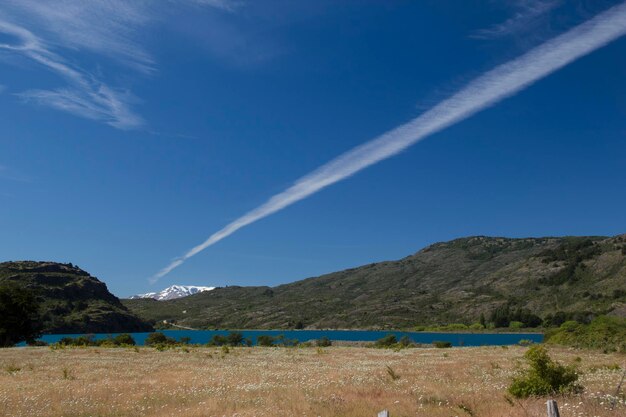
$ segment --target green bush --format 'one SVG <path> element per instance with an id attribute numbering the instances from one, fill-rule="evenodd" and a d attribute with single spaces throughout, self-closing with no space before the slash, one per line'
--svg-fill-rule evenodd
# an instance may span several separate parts
<path id="1" fill-rule="evenodd" d="M 433 341 L 432 344 L 437 348 L 450 348 L 452 347 L 452 343 L 448 341 Z"/>
<path id="2" fill-rule="evenodd" d="M 319 339 L 317 339 L 316 344 L 319 347 L 328 347 L 332 345 L 332 341 L 327 337 L 323 337 Z"/>
<path id="3" fill-rule="evenodd" d="M 221 346 L 225 345 L 229 342 L 228 341 L 227 337 L 219 334 L 214 334 L 208 344 L 210 346 Z"/>
<path id="4" fill-rule="evenodd" d="M 524 323 L 523 323 L 519 321 L 511 321 L 509 324 L 509 328 L 512 329 L 521 329 L 524 327 Z"/>
<path id="5" fill-rule="evenodd" d="M 554 394 L 562 394 L 579 392 L 582 388 L 576 383 L 579 377 L 575 367 L 562 365 L 552 360 L 544 347 L 537 345 L 530 348 L 524 355 L 530 367 L 514 379 L 508 390 L 510 394 L 518 398 L 526 398 L 532 396 L 542 396 Z"/>
<path id="6" fill-rule="evenodd" d="M 547 343 L 571 346 L 578 348 L 599 349 L 608 352 L 626 352 L 626 319 L 617 317 L 599 316 L 593 320 L 590 324 L 582 324 L 574 322 L 564 322 L 559 329 L 548 331 L 545 336 L 545 340 Z"/>
<path id="7" fill-rule="evenodd" d="M 129 334 L 121 334 L 116 336 L 113 340 L 116 345 L 121 346 L 121 345 L 132 346 L 136 345 L 136 343 L 133 337 Z"/>
<path id="8" fill-rule="evenodd" d="M 466 325 L 461 323 L 452 323 L 447 325 L 438 327 L 438 330 L 445 331 L 460 331 L 467 330 L 470 328 Z"/>
<path id="9" fill-rule="evenodd" d="M 399 347 L 404 348 L 405 348 L 409 347 L 412 343 L 411 339 L 406 335 L 405 335 L 401 337 L 398 343 Z"/>
<path id="10" fill-rule="evenodd" d="M 236 346 L 247 345 L 247 340 L 242 336 L 244 335 L 240 332 L 232 332 L 226 337 L 228 346 Z"/>
<path id="11" fill-rule="evenodd" d="M 4 285 L 0 287 L 0 347 L 9 347 L 23 341 L 32 342 L 41 335 L 41 329 L 40 306 L 37 300 L 36 295 L 33 291 L 14 285 Z"/>
<path id="12" fill-rule="evenodd" d="M 176 345 L 177 343 L 175 339 L 168 337 L 164 334 L 160 332 L 153 332 L 155 333 L 150 333 L 147 337 L 145 341 L 145 346 L 150 346 L 157 347 L 167 345 Z"/>
<path id="13" fill-rule="evenodd" d="M 388 348 L 392 347 L 397 343 L 397 339 L 395 335 L 393 334 L 389 334 L 384 337 L 380 339 L 375 342 L 375 347 L 382 348 Z"/>
<path id="14" fill-rule="evenodd" d="M 258 346 L 269 347 L 274 346 L 274 341 L 275 341 L 274 337 L 273 337 L 269 335 L 259 335 L 257 338 L 257 344 Z"/>
<path id="15" fill-rule="evenodd" d="M 299 342 L 297 339 L 290 339 L 286 338 L 284 334 L 280 334 L 273 339 L 275 345 L 286 347 L 293 347 L 298 346 Z"/>
<path id="16" fill-rule="evenodd" d="M 578 322 L 571 320 L 565 322 L 560 325 L 560 329 L 567 332 L 572 332 L 576 330 L 578 328 L 579 324 Z"/>

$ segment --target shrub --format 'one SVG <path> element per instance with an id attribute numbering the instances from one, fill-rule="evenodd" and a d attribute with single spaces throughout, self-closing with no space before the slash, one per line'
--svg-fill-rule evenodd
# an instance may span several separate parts
<path id="1" fill-rule="evenodd" d="M 513 381 L 508 390 L 510 394 L 518 398 L 526 398 L 532 396 L 543 396 L 553 394 L 561 394 L 579 392 L 582 388 L 576 383 L 578 379 L 578 374 L 573 366 L 565 366 L 553 361 L 549 356 L 545 348 L 541 346 L 537 345 L 530 348 L 525 354 L 525 358 L 529 365 L 529 369 L 525 370 L 522 375 L 513 379 Z"/>
<path id="2" fill-rule="evenodd" d="M 323 337 L 319 339 L 317 339 L 316 344 L 319 347 L 328 347 L 332 345 L 332 344 L 331 340 L 327 337 Z"/>
<path id="3" fill-rule="evenodd" d="M 257 338 L 257 345 L 260 346 L 269 347 L 274 346 L 274 341 L 275 341 L 274 337 L 273 337 L 269 335 L 259 335 Z"/>
<path id="4" fill-rule="evenodd" d="M 482 330 L 486 327 L 483 324 L 479 323 L 474 323 L 469 326 L 470 331 L 471 330 Z"/>
<path id="5" fill-rule="evenodd" d="M 398 343 L 399 346 L 403 348 L 409 347 L 410 346 L 412 342 L 410 338 L 406 335 L 402 336 L 404 337 L 401 337 Z"/>
<path id="6" fill-rule="evenodd" d="M 228 339 L 224 336 L 219 334 L 215 334 L 208 343 L 209 346 L 222 346 L 227 344 L 228 343 Z"/>
<path id="7" fill-rule="evenodd" d="M 155 333 L 150 333 L 147 337 L 145 341 L 145 346 L 152 346 L 157 347 L 167 345 L 174 345 L 177 343 L 175 339 L 168 337 L 164 334 L 160 332 L 153 332 Z"/>
<path id="8" fill-rule="evenodd" d="M 293 347 L 298 345 L 299 344 L 298 340 L 294 339 L 290 339 L 286 338 L 284 334 L 280 334 L 274 338 L 274 343 L 275 345 L 279 345 L 285 347 Z"/>
<path id="9" fill-rule="evenodd" d="M 375 342 L 375 347 L 382 348 L 388 348 L 392 347 L 397 343 L 397 339 L 395 335 L 393 334 L 389 334 L 384 337 L 380 339 Z"/>
<path id="10" fill-rule="evenodd" d="M 571 321 L 567 321 L 561 324 L 560 329 L 567 332 L 572 332 L 576 330 L 578 328 L 579 324 L 578 322 L 570 320 Z"/>
<path id="11" fill-rule="evenodd" d="M 524 327 L 524 323 L 523 323 L 519 321 L 511 321 L 509 324 L 509 328 L 514 329 L 520 329 Z"/>
<path id="12" fill-rule="evenodd" d="M 243 344 L 244 344 L 244 338 L 242 333 L 240 332 L 232 332 L 226 337 L 228 345 L 233 346 L 239 346 Z"/>
<path id="13" fill-rule="evenodd" d="M 33 291 L 13 285 L 0 286 L 0 347 L 9 347 L 23 341 L 32 342 L 41 335 L 40 306 Z"/>
<path id="14" fill-rule="evenodd" d="M 469 328 L 468 326 L 462 323 L 452 323 L 444 326 L 440 326 L 437 330 L 445 331 L 449 331 L 468 330 Z"/>
<path id="15" fill-rule="evenodd" d="M 572 346 L 577 348 L 600 349 L 606 352 L 616 351 L 621 352 L 626 352 L 626 319 L 617 317 L 599 316 L 593 320 L 590 324 L 583 324 L 568 322 L 563 323 L 559 329 L 553 330 L 546 333 L 545 339 L 547 343 L 558 344 Z"/>
<path id="16" fill-rule="evenodd" d="M 115 344 L 119 346 L 124 345 L 129 346 L 133 346 L 137 345 L 133 337 L 129 334 L 121 334 L 116 336 L 113 340 Z"/>
<path id="17" fill-rule="evenodd" d="M 452 343 L 448 341 L 433 341 L 432 344 L 437 348 L 448 348 L 452 347 Z"/>

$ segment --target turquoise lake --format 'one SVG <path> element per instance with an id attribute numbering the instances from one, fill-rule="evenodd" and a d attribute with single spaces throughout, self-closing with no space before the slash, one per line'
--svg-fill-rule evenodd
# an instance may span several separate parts
<path id="1" fill-rule="evenodd" d="M 325 337 L 335 341 L 358 341 L 373 342 L 389 334 L 394 334 L 398 339 L 404 336 L 409 337 L 414 343 L 430 344 L 434 341 L 448 341 L 454 346 L 487 346 L 510 345 L 518 344 L 522 340 L 530 340 L 535 343 L 541 343 L 544 335 L 537 333 L 447 333 L 425 332 L 375 331 L 345 330 L 240 330 L 244 337 L 250 339 L 255 345 L 258 335 L 268 335 L 273 336 L 284 335 L 285 338 L 305 342 Z M 226 335 L 232 332 L 227 330 L 167 330 L 162 332 L 168 336 L 179 340 L 183 337 L 189 337 L 194 344 L 207 344 L 215 334 Z M 40 339 L 53 344 L 64 337 L 76 337 L 80 334 L 56 334 L 52 335 L 44 335 Z M 138 345 L 143 345 L 148 333 L 131 333 Z M 96 339 L 106 338 L 112 334 L 94 334 Z"/>

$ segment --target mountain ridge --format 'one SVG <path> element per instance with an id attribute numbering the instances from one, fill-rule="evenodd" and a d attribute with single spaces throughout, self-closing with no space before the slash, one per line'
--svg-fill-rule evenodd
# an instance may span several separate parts
<path id="1" fill-rule="evenodd" d="M 210 291 L 216 288 L 214 287 L 198 286 L 176 285 L 176 284 L 162 290 L 159 292 L 151 292 L 143 294 L 137 294 L 129 297 L 128 299 L 153 299 L 160 301 L 170 300 L 189 296 L 201 292 Z"/>
<path id="2" fill-rule="evenodd" d="M 491 316 L 499 308 L 526 309 L 545 320 L 557 315 L 592 315 L 624 311 L 626 303 L 626 234 L 612 237 L 599 236 L 522 238 L 475 236 L 436 243 L 399 260 L 379 262 L 277 286 L 225 287 L 177 300 L 152 303 L 148 300 L 123 300 L 124 304 L 141 317 L 154 323 L 165 320 L 196 328 L 396 328 L 461 322 L 478 321 L 481 315 Z"/>

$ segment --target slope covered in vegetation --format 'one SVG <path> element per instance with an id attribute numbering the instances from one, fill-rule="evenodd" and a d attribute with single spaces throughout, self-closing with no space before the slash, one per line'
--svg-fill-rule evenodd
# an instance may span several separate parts
<path id="1" fill-rule="evenodd" d="M 32 290 L 36 296 L 41 316 L 41 324 L 45 333 L 84 333 L 149 331 L 151 326 L 133 314 L 121 303 L 119 299 L 109 292 L 105 284 L 81 269 L 73 265 L 48 262 L 21 261 L 0 263 L 0 286 L 5 285 L 15 286 Z"/>
<path id="2" fill-rule="evenodd" d="M 195 328 L 406 328 L 418 325 L 439 325 L 453 323 L 491 322 L 503 327 L 519 320 L 524 326 L 535 326 L 544 322 L 555 327 L 570 319 L 587 322 L 599 314 L 626 315 L 626 235 L 609 237 L 518 238 L 469 237 L 432 245 L 401 260 L 376 263 L 274 287 L 227 287 L 173 301 L 124 300 L 125 305 L 141 317 L 154 323 L 167 320 Z"/>

